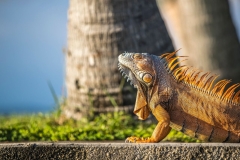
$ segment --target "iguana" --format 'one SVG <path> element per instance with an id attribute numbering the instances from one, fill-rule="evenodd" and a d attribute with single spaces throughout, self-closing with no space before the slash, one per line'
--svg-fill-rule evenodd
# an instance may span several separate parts
<path id="1" fill-rule="evenodd" d="M 221 80 L 214 84 L 214 82 L 218 76 L 207 73 L 201 74 L 201 71 L 185 66 L 179 66 L 180 61 L 178 61 L 179 57 L 175 55 L 177 51 L 171 53 L 167 53 L 160 56 L 153 55 L 146 53 L 122 53 L 118 58 L 120 71 L 128 78 L 137 90 L 137 94 L 134 112 L 140 120 L 145 120 L 149 115 L 151 111 L 158 121 L 158 123 L 151 137 L 147 138 L 130 137 L 126 139 L 126 142 L 141 143 L 158 142 L 167 136 L 171 129 L 172 128 L 188 135 L 204 141 L 213 142 L 240 142 L 240 91 L 235 91 L 240 85 L 240 83 L 234 84 L 227 88 L 226 85 L 230 83 L 230 80 Z"/>

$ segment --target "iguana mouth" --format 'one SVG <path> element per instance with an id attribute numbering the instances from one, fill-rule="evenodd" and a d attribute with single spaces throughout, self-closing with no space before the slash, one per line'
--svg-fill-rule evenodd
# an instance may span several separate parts
<path id="1" fill-rule="evenodd" d="M 134 88 L 138 88 L 137 84 L 138 82 L 135 76 L 128 67 L 125 66 L 120 63 L 119 62 L 118 67 L 119 69 L 121 74 L 122 74 L 123 77 L 127 79 L 127 82 L 130 81 L 130 84 L 134 86 Z"/>

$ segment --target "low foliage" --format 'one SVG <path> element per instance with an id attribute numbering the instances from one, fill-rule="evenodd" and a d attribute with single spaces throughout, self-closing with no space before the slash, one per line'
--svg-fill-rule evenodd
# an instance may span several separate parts
<path id="1" fill-rule="evenodd" d="M 20 115 L 10 116 L 0 116 L 0 141 L 61 141 L 98 140 L 124 140 L 126 137 L 134 135 L 134 136 L 149 137 L 153 131 L 157 123 L 151 123 L 143 122 L 139 120 L 135 120 L 129 115 L 119 112 L 121 113 L 115 113 L 101 114 L 97 116 L 92 120 L 83 119 L 79 121 L 76 121 L 72 119 L 68 119 L 61 123 L 59 123 L 59 118 L 51 114 Z M 189 137 L 179 132 L 172 130 L 169 135 L 165 139 L 165 141 L 197 142 L 197 140 L 189 138 Z"/>

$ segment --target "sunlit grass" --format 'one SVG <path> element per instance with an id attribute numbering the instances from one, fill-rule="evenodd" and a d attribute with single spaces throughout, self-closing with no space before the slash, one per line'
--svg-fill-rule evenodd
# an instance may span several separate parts
<path id="1" fill-rule="evenodd" d="M 71 119 L 66 119 L 61 122 L 60 117 L 57 117 L 53 114 L 45 114 L 23 115 L 0 116 L 0 141 L 76 141 L 85 140 L 83 141 L 92 140 L 123 140 L 127 137 L 132 136 L 149 137 L 153 131 L 156 125 L 151 123 L 146 123 L 142 121 L 134 119 L 129 115 L 121 112 L 117 112 L 115 113 L 101 114 L 97 116 L 92 120 L 83 119 L 78 121 Z M 197 142 L 197 140 L 190 138 L 179 132 L 173 130 L 165 139 L 165 141 L 192 142 Z"/>

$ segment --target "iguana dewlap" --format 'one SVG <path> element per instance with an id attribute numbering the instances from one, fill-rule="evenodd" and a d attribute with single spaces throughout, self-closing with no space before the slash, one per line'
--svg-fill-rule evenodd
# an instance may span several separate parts
<path id="1" fill-rule="evenodd" d="M 225 89 L 227 84 L 231 82 L 228 80 L 222 80 L 214 84 L 214 82 L 217 76 L 210 76 L 209 73 L 201 74 L 201 72 L 185 66 L 178 66 L 179 62 L 176 60 L 180 57 L 175 57 L 176 52 L 165 54 L 159 57 L 157 56 L 145 53 L 124 53 L 118 56 L 119 64 L 119 68 L 131 81 L 131 83 L 138 89 L 134 112 L 139 118 L 143 120 L 147 118 L 151 111 L 158 121 L 158 123 L 151 137 L 146 139 L 142 138 L 132 137 L 127 138 L 126 142 L 134 142 L 138 143 L 151 142 L 158 142 L 167 136 L 171 128 L 182 132 L 190 136 L 204 141 L 215 142 L 240 142 L 240 91 L 235 91 L 240 84 L 235 84 Z"/>

